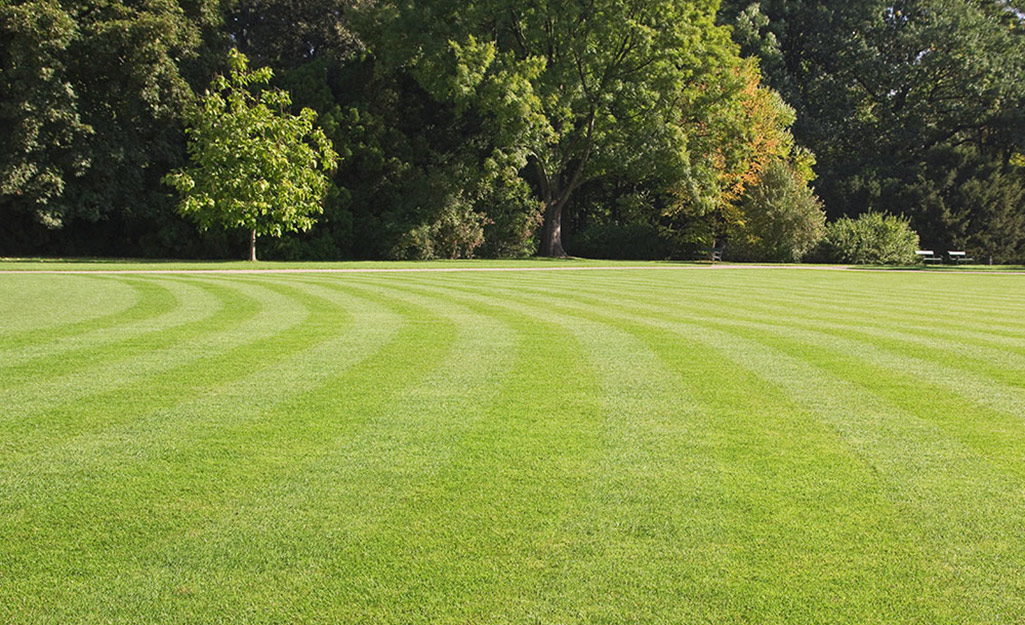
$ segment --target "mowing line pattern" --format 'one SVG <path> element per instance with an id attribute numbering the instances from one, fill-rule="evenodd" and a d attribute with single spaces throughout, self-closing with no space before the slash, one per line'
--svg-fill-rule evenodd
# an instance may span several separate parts
<path id="1" fill-rule="evenodd" d="M 0 275 L 0 623 L 993 623 L 1025 622 L 1025 276 L 739 269 L 728 271 L 586 271 L 349 272 L 55 275 Z"/>

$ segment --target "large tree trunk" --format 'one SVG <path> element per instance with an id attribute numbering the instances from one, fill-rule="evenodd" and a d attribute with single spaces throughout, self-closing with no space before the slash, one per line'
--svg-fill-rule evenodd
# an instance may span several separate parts
<path id="1" fill-rule="evenodd" d="M 257 260 L 256 251 L 256 246 L 257 234 L 256 229 L 252 229 L 251 232 L 250 243 L 249 256 L 249 260 L 254 262 Z"/>
<path id="2" fill-rule="evenodd" d="M 539 158 L 534 158 L 534 164 L 538 174 L 543 202 L 545 207 L 539 251 L 539 255 L 545 257 L 567 257 L 562 244 L 562 235 L 561 222 L 563 211 L 572 193 L 578 188 L 582 181 L 582 175 L 593 145 L 593 136 L 595 121 L 595 111 L 592 109 L 587 118 L 587 130 L 584 140 L 584 149 L 567 181 L 565 173 L 568 162 L 551 174 Z"/>
<path id="3" fill-rule="evenodd" d="M 562 244 L 561 219 L 562 215 L 562 202 L 555 201 L 547 204 L 545 210 L 539 253 L 544 257 L 565 257 L 566 254 Z"/>

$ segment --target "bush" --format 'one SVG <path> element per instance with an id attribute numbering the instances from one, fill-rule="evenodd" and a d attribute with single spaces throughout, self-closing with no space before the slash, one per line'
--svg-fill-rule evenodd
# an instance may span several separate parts
<path id="1" fill-rule="evenodd" d="M 913 264 L 916 260 L 916 251 L 919 246 L 919 236 L 910 226 L 908 219 L 901 217 L 871 212 L 862 215 L 856 219 L 844 217 L 827 225 L 826 233 L 815 256 L 818 261 L 848 264 L 874 264 L 897 265 Z"/>
<path id="2" fill-rule="evenodd" d="M 813 192 L 785 163 L 777 161 L 769 164 L 761 174 L 758 184 L 746 192 L 741 202 L 742 217 L 744 224 L 740 231 L 730 238 L 729 250 L 732 259 L 768 262 L 799 262 L 821 239 L 824 233 L 826 217 L 820 202 Z"/>
<path id="3" fill-rule="evenodd" d="M 489 222 L 485 216 L 473 210 L 472 206 L 459 195 L 447 199 L 445 204 L 436 219 L 429 223 L 424 223 L 410 229 L 399 237 L 399 242 L 390 250 L 390 258 L 398 260 L 420 260 L 473 258 L 475 251 L 484 243 L 484 227 Z"/>

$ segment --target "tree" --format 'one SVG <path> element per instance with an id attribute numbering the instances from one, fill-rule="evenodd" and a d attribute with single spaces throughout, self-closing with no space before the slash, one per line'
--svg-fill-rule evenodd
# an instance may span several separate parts
<path id="1" fill-rule="evenodd" d="M 88 166 L 88 159 L 83 149 L 83 142 L 92 132 L 92 128 L 80 120 L 78 96 L 67 75 L 67 52 L 77 33 L 75 21 L 54 0 L 41 0 L 22 4 L 0 4 L 0 198 L 22 210 L 32 212 L 44 225 L 55 226 L 61 222 L 59 202 L 68 180 L 82 174 Z"/>
<path id="2" fill-rule="evenodd" d="M 498 141 L 487 161 L 520 169 L 534 187 L 544 213 L 539 252 L 546 256 L 563 256 L 562 213 L 574 192 L 589 180 L 633 170 L 663 170 L 662 180 L 677 180 L 689 174 L 685 134 L 677 122 L 682 102 L 697 99 L 723 58 L 735 54 L 727 31 L 713 25 L 717 2 L 710 0 L 598 0 L 558 3 L 499 0 L 437 0 L 428 4 L 397 1 L 377 3 L 364 40 L 388 66 L 409 68 L 421 85 L 439 101 L 450 102 L 494 125 Z"/>
<path id="3" fill-rule="evenodd" d="M 1025 244 L 1025 231 L 1019 224 L 1022 207 L 1013 203 L 1025 181 L 1025 169 L 1014 164 L 1025 148 L 1025 17 L 1020 3 L 1001 0 L 865 0 L 861 2 L 792 0 L 725 0 L 720 20 L 735 25 L 734 33 L 745 52 L 761 56 L 767 80 L 799 114 L 794 137 L 815 152 L 819 165 L 819 191 L 831 216 L 877 211 L 908 215 L 928 247 L 988 245 L 999 239 L 1001 249 L 974 249 L 977 256 L 991 253 L 1003 257 Z M 981 204 L 971 189 L 991 188 Z"/>
<path id="4" fill-rule="evenodd" d="M 272 66 L 278 72 L 298 67 L 315 60 L 326 60 L 335 62 L 348 56 L 361 45 L 348 27 L 348 13 L 359 0 L 227 0 L 224 4 L 224 29 L 233 43 L 255 63 Z"/>
<path id="5" fill-rule="evenodd" d="M 186 157 L 182 115 L 195 98 L 190 82 L 207 84 L 212 73 L 212 58 L 223 56 L 227 49 L 217 43 L 218 0 L 4 0 L 0 2 L 0 187 L 0 244 L 29 253 L 120 254 L 201 254 L 193 228 L 174 213 L 172 199 L 159 181 L 169 171 L 184 164 Z"/>
<path id="6" fill-rule="evenodd" d="M 783 161 L 773 161 L 763 168 L 757 181 L 747 189 L 740 203 L 742 225 L 734 230 L 734 235 L 730 240 L 731 256 L 744 260 L 778 262 L 798 262 L 817 244 L 824 234 L 826 218 L 819 201 L 808 187 L 806 181 Z"/>
<path id="7" fill-rule="evenodd" d="M 193 166 L 170 174 L 164 179 L 184 195 L 179 208 L 181 213 L 196 219 L 203 230 L 215 224 L 225 228 L 244 228 L 250 232 L 249 260 L 255 261 L 257 235 L 280 237 L 283 232 L 309 229 L 322 209 L 321 203 L 327 187 L 325 172 L 335 167 L 337 156 L 321 130 L 313 125 L 316 114 L 305 108 L 296 116 L 284 111 L 291 103 L 288 93 L 278 89 L 265 89 L 255 96 L 249 89 L 269 82 L 272 72 L 268 67 L 250 71 L 246 56 L 234 49 L 230 54 L 230 78 L 216 77 L 213 84 L 214 91 L 205 93 L 199 106 L 187 115 L 188 150 Z"/>
<path id="8" fill-rule="evenodd" d="M 672 230 L 684 246 L 715 247 L 721 238 L 733 238 L 744 229 L 744 212 L 741 207 L 741 200 L 748 189 L 761 183 L 763 170 L 772 162 L 793 170 L 795 183 L 804 189 L 812 179 L 813 156 L 796 145 L 790 129 L 795 120 L 794 112 L 775 91 L 763 85 L 758 65 L 749 58 L 715 69 L 716 80 L 709 82 L 702 94 L 703 101 L 685 108 L 680 124 L 687 130 L 687 148 L 692 157 L 692 174 L 674 190 L 675 199 L 665 210 Z M 740 235 L 748 238 L 753 233 L 747 232 Z"/>

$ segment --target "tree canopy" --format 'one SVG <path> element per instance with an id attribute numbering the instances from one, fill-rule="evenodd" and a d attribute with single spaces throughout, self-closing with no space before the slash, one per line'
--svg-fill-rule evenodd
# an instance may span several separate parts
<path id="1" fill-rule="evenodd" d="M 407 67 L 425 90 L 440 101 L 451 102 L 458 111 L 473 111 L 498 130 L 489 163 L 524 170 L 540 203 L 543 217 L 539 252 L 544 255 L 563 255 L 561 214 L 574 192 L 589 180 L 604 176 L 630 175 L 631 169 L 664 170 L 663 179 L 679 179 L 689 175 L 686 129 L 682 126 L 684 106 L 695 106 L 718 66 L 736 56 L 727 31 L 714 25 L 715 2 L 686 0 L 532 3 L 482 0 L 474 2 L 432 2 L 426 11 L 423 3 L 385 2 L 375 8 L 376 25 L 369 45 L 390 66 Z"/>
<path id="2" fill-rule="evenodd" d="M 59 224 L 62 212 L 60 202 L 68 179 L 81 175 L 88 168 L 89 158 L 82 144 L 94 131 L 80 119 L 78 96 L 68 77 L 67 52 L 76 36 L 76 23 L 56 1 L 44 1 L 0 5 L 0 102 L 0 197 L 19 209 L 33 213 L 41 222 L 53 225 Z"/>
<path id="3" fill-rule="evenodd" d="M 293 96 L 268 108 L 298 116 L 305 107 L 342 162 L 328 174 L 316 210 L 295 223 L 300 231 L 264 241 L 262 255 L 275 258 L 426 258 L 568 253 L 628 257 L 689 257 L 697 248 L 763 240 L 767 215 L 816 215 L 818 196 L 831 219 L 870 211 L 907 216 L 927 247 L 966 247 L 978 258 L 1025 261 L 1025 11 L 1018 0 L 823 1 L 785 0 L 582 0 L 570 2 L 491 0 L 143 0 L 1 0 L 0 5 L 0 251 L 12 253 L 221 256 L 244 242 L 236 228 L 202 230 L 175 210 L 178 201 L 161 179 L 188 163 L 191 116 L 215 76 L 229 72 L 233 48 L 274 72 L 269 85 Z M 767 212 L 770 196 L 791 204 Z"/>
<path id="4" fill-rule="evenodd" d="M 895 3 L 881 0 L 812 2 L 725 0 L 720 20 L 735 24 L 734 33 L 745 52 L 760 57 L 768 80 L 797 111 L 796 137 L 818 155 L 818 189 L 831 215 L 856 214 L 874 210 L 908 215 L 928 246 L 972 247 L 1003 260 L 1020 259 L 1025 248 L 1021 198 L 1025 180 L 1019 157 L 1025 150 L 1025 37 L 1024 13 L 1005 0 L 911 0 Z"/>
<path id="5" fill-rule="evenodd" d="M 197 221 L 203 229 L 213 226 L 243 229 L 250 232 L 249 260 L 255 261 L 257 235 L 279 237 L 286 231 L 308 230 L 315 222 L 314 216 L 322 211 L 321 203 L 328 186 L 323 172 L 334 168 L 337 156 L 322 131 L 314 126 L 315 113 L 307 107 L 294 116 L 286 111 L 291 102 L 289 94 L 281 89 L 265 89 L 254 95 L 253 90 L 267 83 L 273 74 L 268 67 L 250 71 L 247 58 L 235 49 L 230 52 L 230 77 L 215 77 L 212 91 L 202 96 L 200 105 L 186 115 L 189 152 L 192 166 L 171 173 L 164 179 L 184 195 L 178 210 Z"/>

